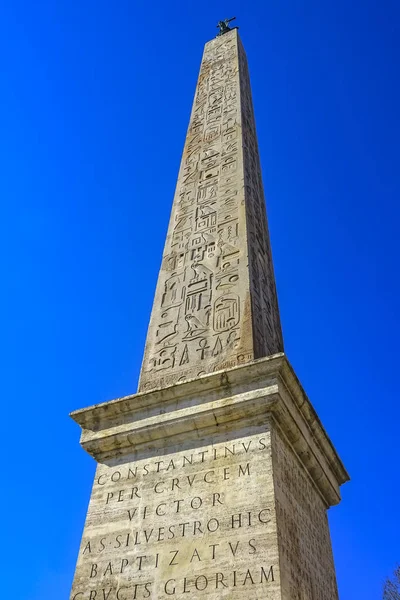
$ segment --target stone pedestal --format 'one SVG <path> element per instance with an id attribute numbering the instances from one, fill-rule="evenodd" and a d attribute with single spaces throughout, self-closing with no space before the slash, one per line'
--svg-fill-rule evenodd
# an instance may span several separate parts
<path id="1" fill-rule="evenodd" d="M 98 463 L 70 600 L 202 599 L 336 600 L 337 592 L 326 509 L 340 501 L 339 486 L 349 478 L 335 450 L 285 356 L 276 355 L 165 388 L 137 394 L 74 412 L 71 417 L 82 427 L 81 444 Z"/>

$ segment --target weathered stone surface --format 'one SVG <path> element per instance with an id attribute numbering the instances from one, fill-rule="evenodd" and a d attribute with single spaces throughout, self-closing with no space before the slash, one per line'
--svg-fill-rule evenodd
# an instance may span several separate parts
<path id="1" fill-rule="evenodd" d="M 168 385 L 223 368 L 227 368 L 282 351 L 283 346 L 268 231 L 247 63 L 237 30 L 206 43 L 185 144 L 148 333 L 139 386 L 140 391 Z"/>
<path id="2" fill-rule="evenodd" d="M 284 354 L 267 225 L 246 59 L 236 30 L 206 44 L 187 136 L 146 345 L 138 393 L 71 413 L 82 428 L 81 444 L 98 463 L 70 600 L 210 599 L 289 600 L 338 600 L 326 509 L 340 501 L 339 488 L 349 477 Z"/>
<path id="3" fill-rule="evenodd" d="M 329 527 L 323 498 L 317 493 L 315 484 L 278 429 L 273 431 L 273 464 L 276 522 L 280 555 L 281 588 L 282 598 L 305 598 L 314 600 L 329 600 L 338 598 L 336 580 L 329 531 Z"/>
<path id="4" fill-rule="evenodd" d="M 138 394 L 74 412 L 72 416 L 82 427 L 82 446 L 99 461 L 80 551 L 71 600 L 130 600 L 134 598 L 166 599 L 171 596 L 177 598 L 244 598 L 297 599 L 297 590 L 304 590 L 303 598 L 333 600 L 337 595 L 326 514 L 326 508 L 340 500 L 339 487 L 347 478 L 346 472 L 284 355 L 278 355 L 243 366 L 206 376 L 162 390 Z"/>

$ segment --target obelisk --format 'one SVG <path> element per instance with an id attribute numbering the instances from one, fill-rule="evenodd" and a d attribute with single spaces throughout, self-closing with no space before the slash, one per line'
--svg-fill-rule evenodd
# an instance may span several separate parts
<path id="1" fill-rule="evenodd" d="M 206 44 L 199 76 L 182 159 L 147 339 L 139 387 L 140 391 L 166 386 L 224 368 L 246 363 L 254 359 L 283 351 L 282 337 L 268 231 L 257 141 L 246 57 L 236 29 Z"/>
<path id="2" fill-rule="evenodd" d="M 349 477 L 288 361 L 284 354 L 247 64 L 237 29 L 230 29 L 228 20 L 219 23 L 220 34 L 205 45 L 146 342 L 138 393 L 71 413 L 82 428 L 81 444 L 98 462 L 70 600 L 202 599 L 335 600 L 338 596 L 326 509 L 340 501 L 339 488 Z"/>

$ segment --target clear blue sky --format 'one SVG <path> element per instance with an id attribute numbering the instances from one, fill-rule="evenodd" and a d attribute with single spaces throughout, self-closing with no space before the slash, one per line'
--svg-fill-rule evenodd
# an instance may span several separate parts
<path id="1" fill-rule="evenodd" d="M 343 489 L 343 503 L 329 512 L 341 600 L 378 600 L 383 580 L 400 560 L 399 396 L 397 387 L 399 334 L 399 105 L 399 2 L 386 0 L 246 2 L 165 2 L 17 0 L 3 4 L 0 41 L 1 85 L 0 93 L 2 233 L 0 237 L 2 266 L 2 485 L 1 497 L 3 572 L 1 597 L 25 600 L 68 600 L 95 464 L 79 447 L 79 429 L 68 417 L 68 411 L 135 391 L 156 280 L 203 44 L 216 34 L 216 20 L 236 15 L 249 60 L 284 335 L 287 354 L 353 478 Z"/>

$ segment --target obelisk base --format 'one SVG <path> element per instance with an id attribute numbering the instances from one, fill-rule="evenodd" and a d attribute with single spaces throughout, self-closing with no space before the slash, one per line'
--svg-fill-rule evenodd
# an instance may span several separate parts
<path id="1" fill-rule="evenodd" d="M 82 426 L 81 444 L 96 460 L 98 464 L 70 600 L 126 600 L 182 598 L 212 600 L 217 599 L 336 600 L 337 592 L 326 509 L 340 500 L 339 486 L 348 480 L 348 475 L 284 355 L 278 354 L 252 363 L 151 392 L 137 394 L 74 412 L 71 417 Z"/>

